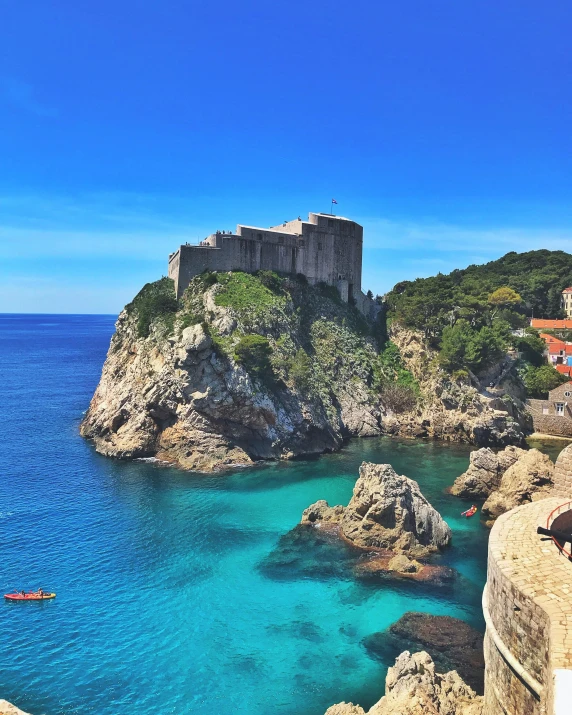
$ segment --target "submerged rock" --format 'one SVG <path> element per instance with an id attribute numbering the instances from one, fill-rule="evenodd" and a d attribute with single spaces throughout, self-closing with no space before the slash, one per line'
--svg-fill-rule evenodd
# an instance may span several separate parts
<path id="1" fill-rule="evenodd" d="M 344 511 L 341 523 L 341 533 L 349 542 L 361 548 L 387 550 L 397 553 L 421 556 L 440 549 L 448 545 L 451 539 L 451 529 L 422 494 L 417 483 L 405 476 L 399 476 L 389 464 L 380 465 L 364 462 L 360 467 L 358 479 L 354 488 L 352 498 Z"/>
<path id="2" fill-rule="evenodd" d="M 368 711 L 367 715 L 481 715 L 483 706 L 483 699 L 474 692 L 462 679 L 455 670 L 442 674 L 436 672 L 435 664 L 430 655 L 423 651 L 412 654 L 408 651 L 403 651 L 396 660 L 394 666 L 389 668 L 386 678 L 386 691 L 384 697 Z M 359 706 L 351 704 L 341 703 L 328 708 L 325 715 L 366 715 L 365 711 Z"/>
<path id="3" fill-rule="evenodd" d="M 462 620 L 447 616 L 437 616 L 424 613 L 408 612 L 386 630 L 363 638 L 363 644 L 370 654 L 386 663 L 393 660 L 402 650 L 427 650 L 440 670 L 457 670 L 463 679 L 478 693 L 483 693 L 484 678 L 483 635 Z"/>

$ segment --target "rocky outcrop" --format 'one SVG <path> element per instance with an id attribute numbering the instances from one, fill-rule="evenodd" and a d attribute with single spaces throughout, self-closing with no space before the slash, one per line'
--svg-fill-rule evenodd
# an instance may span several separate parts
<path id="1" fill-rule="evenodd" d="M 438 616 L 426 613 L 408 612 L 386 630 L 372 634 L 363 639 L 362 643 L 370 655 L 384 663 L 391 662 L 404 650 L 413 651 L 423 650 L 429 652 L 438 670 L 442 672 L 456 670 L 464 681 L 480 695 L 484 691 L 484 673 L 483 634 L 478 631 L 462 620 L 448 616 Z"/>
<path id="2" fill-rule="evenodd" d="M 548 456 L 535 449 L 529 451 L 524 453 L 504 472 L 498 489 L 492 492 L 482 507 L 484 517 L 491 520 L 517 506 L 548 497 L 553 484 L 554 465 Z"/>
<path id="3" fill-rule="evenodd" d="M 482 697 L 478 696 L 460 677 L 455 670 L 442 674 L 436 672 L 434 663 L 429 654 L 423 651 L 412 654 L 406 650 L 397 659 L 394 666 L 388 669 L 386 680 L 386 692 L 383 698 L 368 711 L 367 715 L 481 715 L 483 706 Z M 351 704 L 341 703 L 331 707 L 326 711 L 326 715 L 366 715 L 362 707 Z"/>
<path id="4" fill-rule="evenodd" d="M 483 516 L 491 521 L 501 514 L 519 505 L 548 496 L 553 483 L 554 465 L 548 456 L 535 449 L 525 450 L 510 446 L 497 453 L 488 448 L 473 451 L 470 456 L 470 464 L 468 470 L 456 479 L 451 489 L 451 494 L 469 499 L 486 499 L 482 509 Z"/>
<path id="5" fill-rule="evenodd" d="M 470 453 L 470 465 L 466 472 L 459 476 L 455 481 L 451 489 L 451 494 L 468 499 L 484 499 L 499 487 L 504 472 L 518 460 L 521 456 L 525 454 L 525 450 L 510 445 L 501 452 L 495 453 L 491 448 L 481 448 Z"/>
<path id="6" fill-rule="evenodd" d="M 5 700 L 0 700 L 0 715 L 29 715 L 12 704 Z"/>
<path id="7" fill-rule="evenodd" d="M 416 482 L 404 476 L 399 476 L 389 464 L 380 465 L 364 462 L 360 467 L 358 479 L 354 487 L 352 498 L 346 508 L 339 505 L 331 508 L 324 500 L 315 503 L 303 512 L 302 523 L 318 525 L 323 522 L 338 525 L 341 535 L 353 545 L 363 549 L 382 550 L 412 556 L 423 556 L 447 546 L 451 539 L 451 529 L 423 495 Z M 400 562 L 395 570 L 416 571 L 415 564 L 406 569 L 404 563 Z"/>
<path id="8" fill-rule="evenodd" d="M 341 526 L 342 535 L 354 545 L 362 548 L 385 549 L 398 553 L 405 553 L 420 556 L 447 546 L 451 539 L 451 531 L 440 515 L 423 496 L 416 482 L 404 476 L 399 476 L 389 464 L 379 465 L 364 462 L 360 467 L 358 479 L 354 487 L 352 499 L 344 511 Z"/>
<path id="9" fill-rule="evenodd" d="M 481 394 L 476 387 L 453 381 L 449 375 L 438 367 L 437 352 L 425 345 L 420 334 L 393 322 L 390 328 L 390 338 L 398 347 L 405 365 L 419 383 L 423 397 L 416 408 L 403 414 L 387 414 L 383 422 L 383 428 L 386 433 L 407 437 L 421 437 L 501 448 L 510 445 L 525 446 L 525 434 L 533 430 L 523 402 L 506 394 L 506 400 Z M 502 384 L 498 389 L 503 395 Z"/>
<path id="10" fill-rule="evenodd" d="M 254 276 L 224 274 L 207 286 L 203 275 L 194 279 L 174 311 L 149 318 L 150 304 L 156 312 L 173 300 L 171 283 L 167 279 L 148 285 L 120 315 L 99 383 L 81 427 L 81 433 L 93 441 L 98 452 L 120 458 L 153 457 L 191 469 L 209 471 L 229 465 L 248 464 L 257 459 L 278 459 L 337 450 L 348 436 L 369 436 L 381 433 L 379 400 L 369 387 L 377 354 L 376 342 L 353 307 L 335 301 L 300 281 L 285 279 L 271 292 Z M 238 359 L 237 347 L 245 335 L 251 341 Z M 246 305 L 239 291 L 252 289 L 254 298 Z"/>

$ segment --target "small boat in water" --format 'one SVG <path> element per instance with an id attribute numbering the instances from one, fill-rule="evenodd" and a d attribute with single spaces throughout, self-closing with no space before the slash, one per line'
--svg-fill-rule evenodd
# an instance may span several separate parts
<path id="1" fill-rule="evenodd" d="M 22 591 L 20 592 L 16 592 L 4 595 L 4 598 L 11 601 L 37 601 L 48 600 L 52 599 L 56 597 L 55 593 L 39 591 L 40 592 L 26 592 Z"/>
<path id="2" fill-rule="evenodd" d="M 463 516 L 467 518 L 471 517 L 478 511 L 477 507 L 473 505 L 472 507 L 464 512 L 461 513 L 461 516 Z"/>

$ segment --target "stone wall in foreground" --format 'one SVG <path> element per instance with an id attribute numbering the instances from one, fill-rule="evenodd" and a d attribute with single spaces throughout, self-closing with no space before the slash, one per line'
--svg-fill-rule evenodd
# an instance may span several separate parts
<path id="1" fill-rule="evenodd" d="M 545 526 L 552 511 L 563 503 L 559 496 L 520 506 L 499 517 L 492 529 L 489 544 L 487 584 L 484 591 L 483 610 L 487 627 L 485 642 L 485 702 L 483 715 L 563 715 L 568 711 L 556 705 L 572 679 L 572 563 L 562 556 L 553 542 L 536 534 L 537 525 Z"/>

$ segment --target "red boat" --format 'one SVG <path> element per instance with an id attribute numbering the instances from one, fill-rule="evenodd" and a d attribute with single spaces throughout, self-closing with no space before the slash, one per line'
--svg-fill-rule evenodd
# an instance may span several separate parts
<path id="1" fill-rule="evenodd" d="M 49 600 L 55 598 L 56 594 L 55 593 L 47 592 L 38 593 L 38 592 L 16 592 L 12 593 L 3 595 L 5 599 L 13 601 L 34 601 Z"/>
<path id="2" fill-rule="evenodd" d="M 461 513 L 461 516 L 465 516 L 467 518 L 471 517 L 477 512 L 477 508 L 476 506 L 472 506 L 471 508 L 466 511 Z"/>

